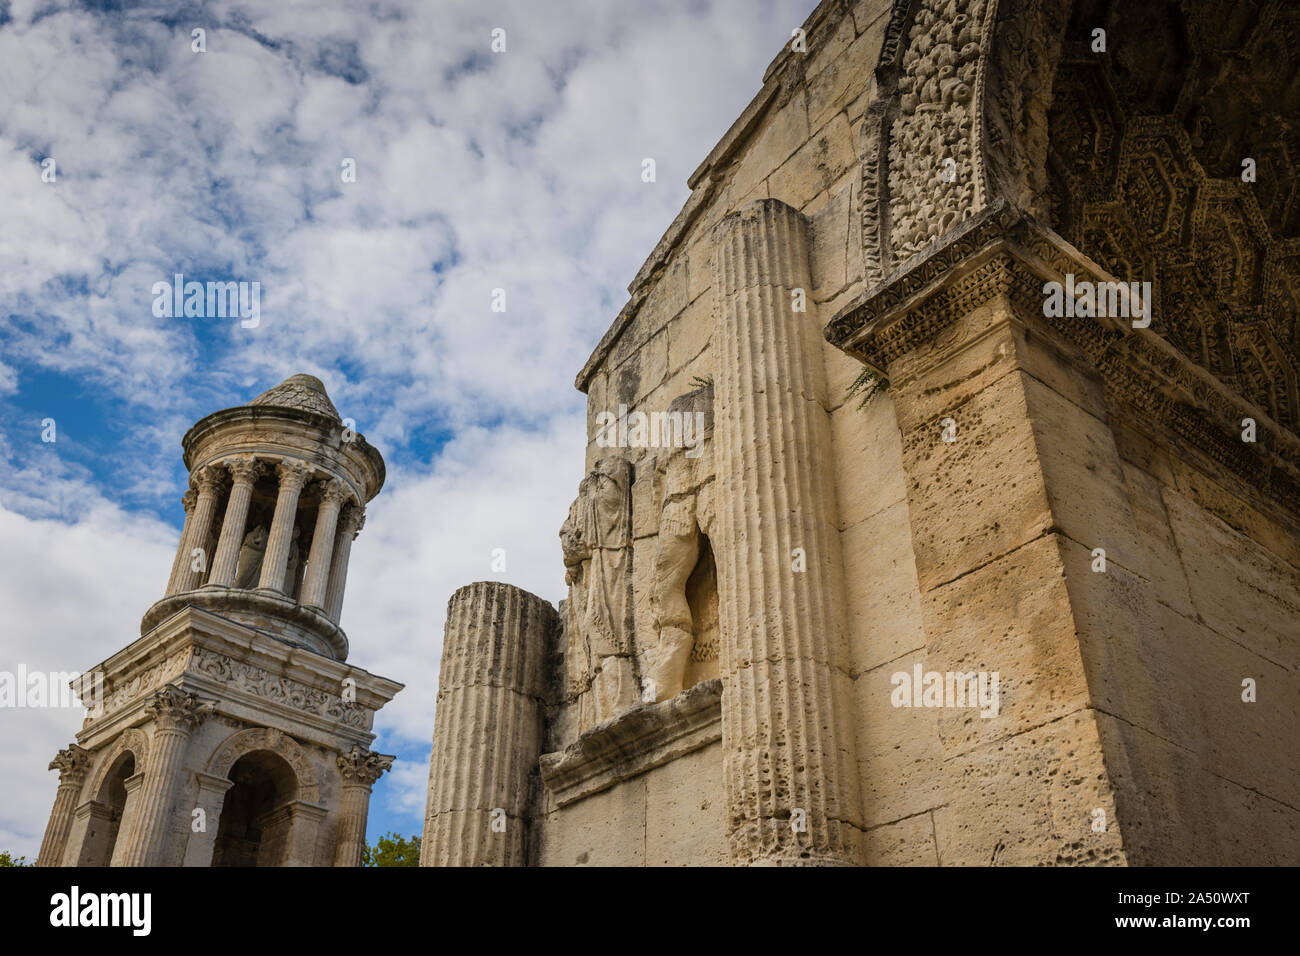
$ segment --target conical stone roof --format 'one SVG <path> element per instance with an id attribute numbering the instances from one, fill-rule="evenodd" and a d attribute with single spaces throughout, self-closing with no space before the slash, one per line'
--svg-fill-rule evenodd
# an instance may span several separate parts
<path id="1" fill-rule="evenodd" d="M 248 406 L 270 406 L 293 409 L 311 412 L 331 418 L 335 421 L 341 421 L 340 416 L 328 396 L 322 382 L 316 377 L 305 374 L 296 374 L 251 400 Z"/>

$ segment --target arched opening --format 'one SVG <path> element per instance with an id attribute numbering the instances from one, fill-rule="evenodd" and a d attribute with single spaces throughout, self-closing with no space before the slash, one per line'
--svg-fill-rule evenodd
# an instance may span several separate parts
<path id="1" fill-rule="evenodd" d="M 694 634 L 693 648 L 687 665 L 684 686 L 689 687 L 719 675 L 719 613 L 716 563 L 708 537 L 701 532 L 699 536 L 699 557 L 686 584 L 685 593 L 690 610 Z"/>
<path id="2" fill-rule="evenodd" d="M 135 774 L 135 757 L 128 750 L 116 758 L 96 793 L 78 865 L 87 866 L 110 866 L 116 845 L 125 808 L 127 796 L 125 781 Z"/>
<path id="3" fill-rule="evenodd" d="M 298 781 L 290 764 L 277 754 L 264 750 L 249 752 L 234 763 L 227 776 L 234 784 L 225 794 L 211 866 L 282 866 L 288 849 L 291 819 L 288 807 L 298 797 Z"/>

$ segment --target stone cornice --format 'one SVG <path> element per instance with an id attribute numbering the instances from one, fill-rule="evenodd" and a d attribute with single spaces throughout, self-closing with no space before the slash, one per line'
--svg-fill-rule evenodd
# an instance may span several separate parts
<path id="1" fill-rule="evenodd" d="M 1119 281 L 1060 237 L 1005 201 L 1000 200 L 886 277 L 885 281 L 840 311 L 825 328 L 825 339 L 887 378 L 907 368 L 899 360 L 924 348 L 945 348 L 945 332 L 976 307 L 1000 297 L 1010 301 L 1019 318 L 1071 344 L 1086 356 L 1105 382 L 1108 403 L 1131 410 L 1155 426 L 1157 433 L 1177 437 L 1266 497 L 1300 515 L 1300 440 L 1248 401 L 1181 354 L 1151 329 L 1133 329 L 1130 320 L 1104 317 L 1048 317 L 1043 315 L 1043 284 L 1048 281 L 1061 282 L 1071 272 L 1081 281 L 1112 282 Z M 1258 440 L 1253 445 L 1240 441 L 1241 420 L 1247 416 L 1256 420 Z M 1158 328 L 1163 317 L 1156 314 L 1152 326 Z"/>
<path id="2" fill-rule="evenodd" d="M 301 726 L 301 735 L 329 743 L 341 736 L 366 745 L 375 737 L 369 730 L 373 717 L 404 685 L 290 645 L 269 635 L 189 605 L 98 666 L 105 678 L 105 706 L 101 716 L 87 720 L 77 739 L 84 747 L 90 739 L 101 741 L 145 719 L 144 706 L 151 692 L 166 685 L 220 699 L 220 714 L 240 716 L 271 710 Z M 342 699 L 345 686 L 355 691 L 354 704 Z"/>
<path id="3" fill-rule="evenodd" d="M 339 661 L 346 660 L 349 649 L 347 635 L 340 626 L 323 612 L 279 595 L 246 589 L 211 586 L 169 595 L 159 600 L 147 610 L 141 621 L 141 634 L 145 634 L 185 607 L 192 606 L 232 614 L 246 613 L 272 617 L 297 628 L 295 636 L 315 653 L 332 656 Z M 290 634 L 282 638 L 287 644 Z"/>
<path id="4" fill-rule="evenodd" d="M 209 414 L 190 428 L 182 438 L 185 466 L 192 471 L 204 464 L 227 457 L 235 453 L 258 453 L 260 457 L 282 454 L 271 444 L 264 446 L 242 445 L 222 448 L 201 461 L 197 457 L 200 448 L 226 431 L 235 431 L 242 425 L 257 425 L 291 423 L 311 434 L 331 436 L 329 443 L 336 449 L 344 444 L 359 466 L 363 461 L 370 472 L 363 483 L 367 485 L 359 496 L 367 501 L 377 495 L 386 480 L 386 467 L 382 454 L 357 431 L 348 443 L 342 443 L 343 427 L 336 421 L 312 411 L 271 406 L 246 406 L 225 409 Z M 293 453 L 286 451 L 283 457 L 299 457 Z"/>
<path id="5" fill-rule="evenodd" d="M 542 779 L 560 808 L 706 746 L 721 739 L 721 681 L 715 678 L 701 683 L 670 700 L 638 707 L 592 728 L 562 751 L 542 755 L 540 762 Z"/>

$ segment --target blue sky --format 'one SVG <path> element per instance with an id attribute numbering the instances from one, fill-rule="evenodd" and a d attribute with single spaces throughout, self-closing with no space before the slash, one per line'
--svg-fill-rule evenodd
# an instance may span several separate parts
<path id="1" fill-rule="evenodd" d="M 163 592 L 182 518 L 180 436 L 205 413 L 244 402 L 297 371 L 320 376 L 339 410 L 386 456 L 389 477 L 354 548 L 342 623 L 352 642 L 352 663 L 408 684 L 378 719 L 376 748 L 400 757 L 373 797 L 370 832 L 419 833 L 445 604 L 458 585 L 499 577 L 556 601 L 565 596 L 557 533 L 582 474 L 585 404 L 572 379 L 625 301 L 627 284 L 688 195 L 684 181 L 757 91 L 765 67 L 814 6 L 812 0 L 438 2 L 78 3 L 0 0 L 0 496 L 0 669 L 86 669 L 136 638 L 141 615 Z M 0 710 L 5 743 L 0 753 L 0 846 L 34 858 L 57 783 L 45 764 L 72 739 L 80 717 L 64 710 Z M 191 279 L 260 282 L 261 324 L 248 330 L 236 319 L 155 318 L 151 286 L 179 272 Z M 507 572 L 491 572 L 492 549 L 506 548 Z M 41 442 L 42 420 L 55 419 L 57 442 Z M 506 289 L 506 312 L 490 310 L 494 288 Z M 505 29 L 506 52 L 491 52 L 494 28 Z M 644 158 L 656 160 L 656 182 L 641 181 Z M 206 53 L 193 51 L 193 29 L 205 30 Z M 44 183 L 41 162 L 52 157 L 57 179 Z M 356 161 L 356 182 L 341 181 L 346 159 Z"/>

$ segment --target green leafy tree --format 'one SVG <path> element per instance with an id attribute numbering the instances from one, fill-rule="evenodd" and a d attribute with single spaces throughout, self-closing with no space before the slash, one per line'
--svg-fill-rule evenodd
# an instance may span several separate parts
<path id="1" fill-rule="evenodd" d="M 418 867 L 421 847 L 421 836 L 414 836 L 408 839 L 400 836 L 394 832 L 378 837 L 376 846 L 372 848 L 368 843 L 364 844 L 362 855 L 362 865 L 369 867 Z"/>
<path id="2" fill-rule="evenodd" d="M 21 867 L 34 866 L 34 863 L 28 863 L 25 856 L 21 856 L 16 858 L 8 851 L 0 851 L 0 867 Z M 418 840 L 417 842 L 417 858 L 418 856 Z"/>

